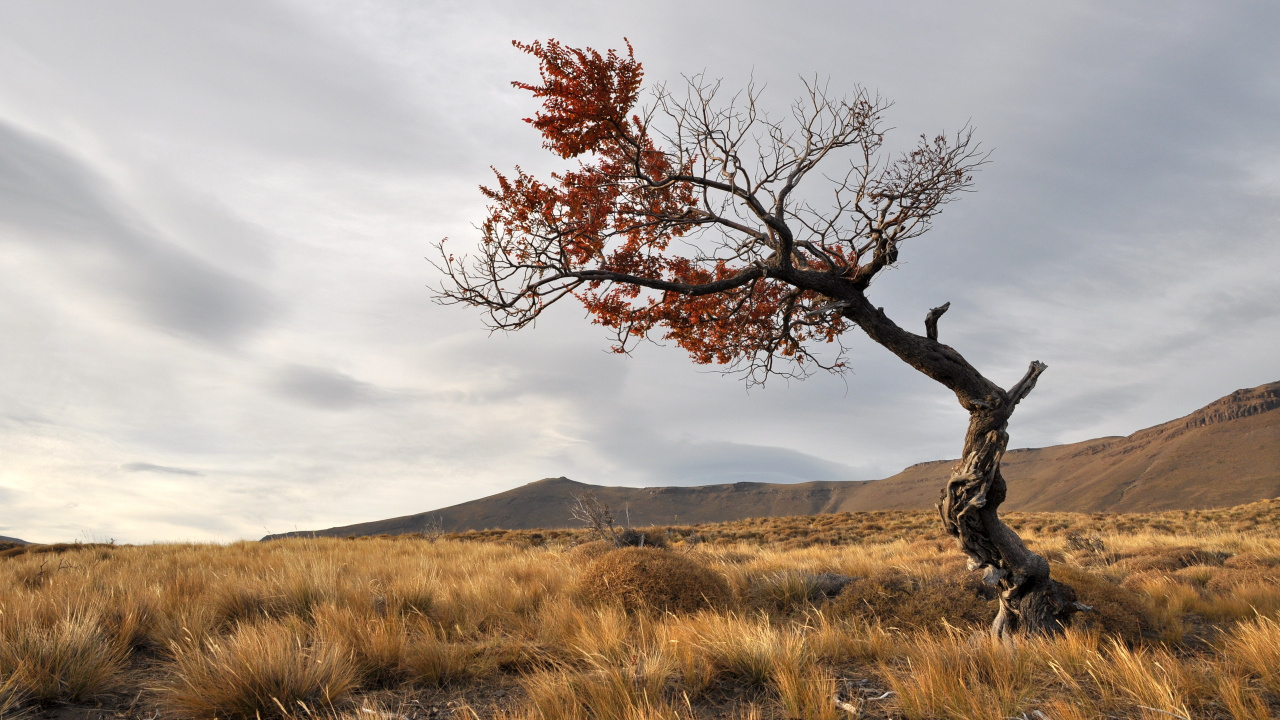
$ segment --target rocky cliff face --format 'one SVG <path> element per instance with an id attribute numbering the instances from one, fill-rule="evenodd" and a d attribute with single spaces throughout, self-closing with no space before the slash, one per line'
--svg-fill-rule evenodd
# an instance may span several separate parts
<path id="1" fill-rule="evenodd" d="M 1259 415 L 1280 408 L 1280 382 L 1249 389 L 1241 389 L 1187 416 L 1184 425 L 1188 429 Z"/>

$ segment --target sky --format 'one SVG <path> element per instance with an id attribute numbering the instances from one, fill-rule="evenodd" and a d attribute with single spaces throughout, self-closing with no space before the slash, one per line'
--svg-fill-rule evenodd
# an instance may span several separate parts
<path id="1" fill-rule="evenodd" d="M 1037 359 L 1050 366 L 1011 422 L 1012 447 L 1035 447 L 1128 433 L 1187 413 L 1234 390 L 1280 379 L 1280 5 L 1270 3 L 1084 2 L 498 2 L 275 0 L 64 2 L 9 0 L 0 9 L 0 532 L 32 541 L 227 541 L 424 512 L 558 475 L 593 484 L 648 485 L 874 479 L 960 452 L 967 417 L 953 395 L 857 333 L 849 334 L 851 373 L 754 387 L 694 363 L 678 348 L 644 344 L 628 357 L 608 353 L 608 335 L 566 304 L 518 334 L 489 334 L 478 310 L 434 304 L 433 242 L 473 243 L 486 208 L 477 186 L 517 165 L 542 175 L 561 166 L 523 119 L 537 106 L 509 82 L 536 79 L 536 62 L 509 43 L 550 38 L 602 49 L 632 43 L 649 81 L 677 89 L 692 73 L 765 86 L 763 104 L 784 112 L 807 76 L 851 92 L 859 85 L 890 99 L 891 143 L 970 125 L 990 157 L 972 192 L 950 207 L 868 291 L 900 325 L 918 329 L 928 308 L 951 301 L 940 335 L 989 377 L 1007 388 Z"/>

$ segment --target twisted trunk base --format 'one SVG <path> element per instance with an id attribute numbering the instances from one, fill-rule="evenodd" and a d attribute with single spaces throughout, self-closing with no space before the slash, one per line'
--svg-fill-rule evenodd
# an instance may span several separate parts
<path id="1" fill-rule="evenodd" d="M 1050 635 L 1062 632 L 1076 612 L 1090 608 L 1079 603 L 1071 587 L 1051 579 L 1048 562 L 1041 556 L 1029 550 L 1016 532 L 1000 520 L 996 511 L 1006 496 L 1006 485 L 1000 471 L 1000 463 L 1008 443 L 1007 424 L 1013 403 L 1001 403 L 1001 407 L 972 409 L 962 460 L 955 467 L 938 506 L 946 532 L 957 538 L 959 547 L 969 558 L 969 569 L 982 571 L 984 582 L 1000 590 L 1000 608 L 991 628 L 992 636 L 1007 641 L 1017 634 Z"/>

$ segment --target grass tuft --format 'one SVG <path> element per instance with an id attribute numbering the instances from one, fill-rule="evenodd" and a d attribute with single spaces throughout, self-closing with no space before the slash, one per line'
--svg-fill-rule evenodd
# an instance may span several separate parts
<path id="1" fill-rule="evenodd" d="M 307 628 L 294 618 L 239 625 L 229 636 L 189 643 L 174 650 L 174 663 L 169 680 L 157 688 L 163 707 L 176 714 L 200 718 L 258 718 L 289 717 L 304 708 L 331 708 L 345 700 L 358 681 L 357 664 L 346 649 L 339 644 L 318 642 L 308 637 Z"/>

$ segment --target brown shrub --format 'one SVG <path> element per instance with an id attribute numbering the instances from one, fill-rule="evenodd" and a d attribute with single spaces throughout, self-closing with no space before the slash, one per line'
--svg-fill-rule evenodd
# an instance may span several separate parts
<path id="1" fill-rule="evenodd" d="M 731 596 L 729 585 L 722 575 L 686 556 L 651 548 L 622 548 L 605 553 L 582 571 L 576 589 L 578 597 L 587 602 L 617 602 L 629 611 L 648 609 L 675 612 L 688 612 L 727 604 Z"/>
<path id="2" fill-rule="evenodd" d="M 84 550 L 98 550 L 115 548 L 113 544 L 91 543 L 57 543 L 46 545 L 37 544 L 13 545 L 0 551 L 0 558 L 11 558 L 29 554 L 33 555 L 46 554 L 59 555 L 70 552 L 78 552 Z"/>
<path id="3" fill-rule="evenodd" d="M 800 611 L 822 604 L 837 597 L 849 584 L 858 579 L 831 572 L 825 572 L 817 574 L 794 570 L 785 570 L 752 580 L 749 592 L 751 601 L 761 607 L 784 613 Z"/>
<path id="4" fill-rule="evenodd" d="M 833 602 L 832 610 L 837 616 L 876 619 L 888 626 L 903 628 L 936 628 L 943 626 L 943 621 L 957 627 L 980 627 L 990 623 L 995 614 L 995 591 L 982 583 L 980 576 L 957 565 L 953 565 L 932 576 L 915 576 L 893 569 L 850 583 Z"/>
<path id="5" fill-rule="evenodd" d="M 634 547 L 645 547 L 664 548 L 668 546 L 665 533 L 659 533 L 657 529 L 641 530 L 628 528 L 618 532 L 618 541 L 621 546 Z"/>
<path id="6" fill-rule="evenodd" d="M 1258 568 L 1249 569 L 1229 568 L 1219 569 L 1208 581 L 1205 586 L 1208 591 L 1217 594 L 1224 594 L 1247 585 L 1280 585 L 1280 572 L 1263 570 Z"/>
<path id="7" fill-rule="evenodd" d="M 590 562 L 595 560 L 616 548 L 611 542 L 603 540 L 594 540 L 588 542 L 576 545 L 570 548 L 566 552 L 566 556 L 576 562 Z"/>
<path id="8" fill-rule="evenodd" d="M 1157 571 L 1145 571 L 1128 575 L 1120 583 L 1122 587 L 1128 590 L 1136 592 L 1141 592 L 1143 588 L 1152 583 L 1170 577 L 1169 573 Z"/>
<path id="9" fill-rule="evenodd" d="M 1244 552 L 1227 559 L 1223 564 L 1229 568 L 1247 569 L 1262 568 L 1267 569 L 1280 567 L 1280 557 L 1266 555 L 1250 552 Z"/>
<path id="10" fill-rule="evenodd" d="M 1152 571 L 1172 572 L 1193 565 L 1222 566 L 1229 554 L 1188 546 L 1158 547 L 1145 548 L 1124 558 L 1125 565 L 1130 572 L 1136 573 Z"/>
<path id="11" fill-rule="evenodd" d="M 1072 622 L 1074 626 L 1086 629 L 1095 629 L 1105 634 L 1118 637 L 1130 642 L 1137 640 L 1152 626 L 1145 612 L 1145 604 L 1141 595 L 1133 590 L 1111 581 L 1104 577 L 1073 566 L 1056 564 L 1051 566 L 1051 577 L 1070 586 L 1076 591 L 1078 601 L 1095 609 L 1077 614 Z"/>

